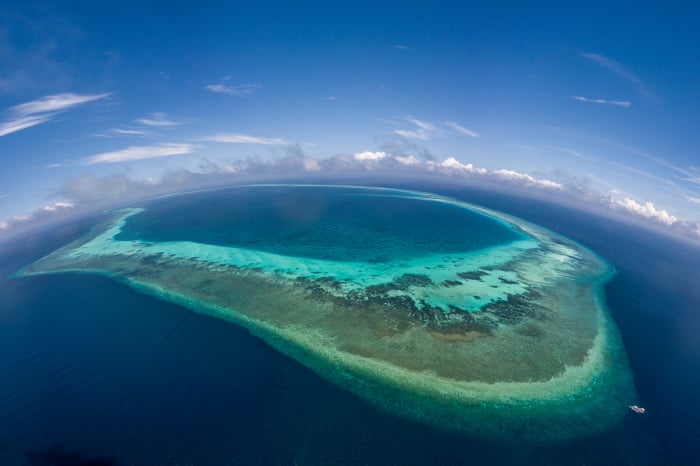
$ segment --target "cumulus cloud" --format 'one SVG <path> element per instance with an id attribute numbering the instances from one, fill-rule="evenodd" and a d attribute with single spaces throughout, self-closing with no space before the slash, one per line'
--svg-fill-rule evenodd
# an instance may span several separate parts
<path id="1" fill-rule="evenodd" d="M 22 226 L 26 226 L 59 216 L 64 215 L 75 208 L 74 202 L 68 201 L 58 201 L 43 206 L 27 214 L 23 215 L 15 216 L 8 220 L 4 221 L 0 221 L 0 231 L 9 231 Z"/>
<path id="2" fill-rule="evenodd" d="M 400 156 L 398 155 L 393 158 L 399 163 L 404 165 L 415 166 L 419 166 L 422 162 L 413 156 Z"/>
<path id="3" fill-rule="evenodd" d="M 579 101 L 588 103 L 592 103 L 604 105 L 610 105 L 623 107 L 628 108 L 633 104 L 629 101 L 615 100 L 593 99 L 581 96 L 571 96 L 571 99 Z"/>
<path id="4" fill-rule="evenodd" d="M 110 95 L 109 93 L 88 95 L 82 95 L 71 93 L 58 94 L 46 96 L 21 104 L 11 107 L 8 111 L 9 117 L 0 123 L 0 137 L 20 131 L 52 120 L 56 115 L 73 107 L 86 103 L 105 98 Z"/>
<path id="5" fill-rule="evenodd" d="M 505 180 L 515 180 L 524 182 L 526 185 L 530 185 L 548 188 L 563 189 L 563 184 L 547 179 L 536 179 L 530 175 L 507 169 L 501 169 L 492 172 L 496 177 Z"/>
<path id="6" fill-rule="evenodd" d="M 359 161 L 374 160 L 380 160 L 385 158 L 389 155 L 385 152 L 380 151 L 376 152 L 368 151 L 367 150 L 362 152 L 356 153 L 354 155 L 354 159 Z"/>
<path id="7" fill-rule="evenodd" d="M 107 163 L 115 163 L 153 158 L 174 156 L 188 154 L 194 151 L 195 146 L 191 144 L 161 144 L 152 146 L 131 146 L 125 149 L 97 154 L 83 159 L 83 165 L 89 165 Z"/>
<path id="8" fill-rule="evenodd" d="M 40 210 L 46 212 L 55 212 L 62 209 L 69 209 L 75 207 L 75 204 L 72 202 L 59 201 L 52 204 L 47 205 L 41 208 Z"/>
<path id="9" fill-rule="evenodd" d="M 464 164 L 453 157 L 449 157 L 439 164 L 440 166 L 448 170 L 453 170 L 459 172 L 470 173 L 474 173 L 483 175 L 489 172 L 487 169 L 481 168 L 475 168 L 471 163 L 467 164 Z"/>
<path id="10" fill-rule="evenodd" d="M 211 92 L 226 94 L 232 96 L 240 97 L 252 94 L 262 87 L 259 83 L 235 84 L 229 84 L 232 76 L 228 76 L 220 82 L 216 84 L 212 84 L 205 86 L 205 89 Z"/>
<path id="11" fill-rule="evenodd" d="M 291 143 L 279 138 L 268 138 L 236 133 L 222 133 L 200 138 L 198 140 L 206 141 L 226 143 L 254 144 L 273 145 L 285 145 Z"/>
<path id="12" fill-rule="evenodd" d="M 679 221 L 675 216 L 671 215 L 665 210 L 661 209 L 657 209 L 653 203 L 648 201 L 641 204 L 634 200 L 626 196 L 623 200 L 611 200 L 611 204 L 613 208 L 622 209 L 634 214 L 652 219 L 669 226 L 674 224 Z"/>

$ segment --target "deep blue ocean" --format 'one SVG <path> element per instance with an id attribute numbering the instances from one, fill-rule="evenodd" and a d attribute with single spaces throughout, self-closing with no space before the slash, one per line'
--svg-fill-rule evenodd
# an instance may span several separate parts
<path id="1" fill-rule="evenodd" d="M 7 279 L 9 274 L 85 233 L 93 222 L 80 222 L 27 237 L 0 251 L 0 465 L 149 465 L 324 464 L 335 465 L 484 464 L 581 465 L 608 464 L 695 464 L 700 434 L 700 249 L 627 225 L 541 201 L 460 187 L 419 184 L 408 187 L 444 194 L 512 214 L 550 228 L 593 249 L 619 270 L 607 289 L 608 304 L 625 344 L 641 402 L 648 410 L 644 416 L 629 414 L 619 426 L 601 435 L 542 446 L 514 439 L 506 444 L 446 432 L 388 415 L 325 381 L 240 328 L 140 293 L 107 278 L 89 275 L 57 275 Z"/>

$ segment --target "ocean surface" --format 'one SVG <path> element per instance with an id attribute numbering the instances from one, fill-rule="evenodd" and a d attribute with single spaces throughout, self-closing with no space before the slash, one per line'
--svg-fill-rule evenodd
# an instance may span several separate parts
<path id="1" fill-rule="evenodd" d="M 700 439 L 700 302 L 700 250 L 624 224 L 540 201 L 457 187 L 419 184 L 411 188 L 448 195 L 524 218 L 585 244 L 613 264 L 619 272 L 607 286 L 607 302 L 622 335 L 642 405 L 649 409 L 644 416 L 630 414 L 617 426 L 599 435 L 555 443 L 537 444 L 517 438 L 496 442 L 462 435 L 388 415 L 344 391 L 239 328 L 140 293 L 104 277 L 77 274 L 8 278 L 9 274 L 85 233 L 92 222 L 77 223 L 28 237 L 0 252 L 0 465 L 78 465 L 401 464 L 693 464 Z M 469 229 L 469 222 L 439 229 L 444 241 L 438 241 L 420 224 L 411 236 L 415 249 L 448 247 L 459 228 Z M 188 207 L 171 197 L 172 223 L 192 238 L 205 229 L 194 225 L 188 230 L 178 214 Z M 212 212 L 199 212 L 200 225 L 221 217 L 220 211 L 230 207 L 211 205 Z M 307 214 L 293 210 L 301 229 L 280 231 L 289 238 L 299 237 Z M 245 244 L 257 238 L 228 236 L 215 239 L 223 244 Z M 473 247 L 510 239 L 484 235 Z M 175 228 L 149 232 L 161 239 Z M 385 227 L 411 228 L 396 219 Z M 314 207 L 326 211 L 341 212 L 334 205 Z M 134 235 L 147 233 L 134 222 Z M 307 248 L 303 254 L 324 254 Z M 257 213 L 262 223 L 271 220 Z M 438 224 L 450 225 L 449 217 Z"/>

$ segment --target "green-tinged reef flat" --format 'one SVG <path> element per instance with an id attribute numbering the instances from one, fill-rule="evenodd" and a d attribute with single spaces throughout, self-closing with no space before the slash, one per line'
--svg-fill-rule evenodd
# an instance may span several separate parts
<path id="1" fill-rule="evenodd" d="M 267 185 L 242 187 L 158 201 L 151 206 L 118 211 L 82 238 L 25 267 L 18 276 L 68 272 L 95 273 L 119 280 L 138 290 L 181 304 L 191 310 L 236 323 L 337 385 L 390 412 L 442 428 L 492 437 L 514 436 L 548 441 L 605 431 L 619 421 L 636 398 L 622 343 L 605 306 L 604 287 L 614 272 L 611 266 L 586 248 L 529 222 L 450 198 L 406 190 L 336 186 Z M 404 232 L 388 224 L 393 211 L 401 214 Z M 225 207 L 207 213 L 212 223 L 207 224 L 202 212 L 218 202 Z M 265 215 L 275 218 L 273 223 L 262 221 Z M 303 218 L 288 216 L 303 211 Z"/>

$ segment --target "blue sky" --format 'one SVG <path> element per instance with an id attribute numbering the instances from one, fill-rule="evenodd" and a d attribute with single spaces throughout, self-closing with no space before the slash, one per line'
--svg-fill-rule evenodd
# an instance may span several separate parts
<path id="1" fill-rule="evenodd" d="M 700 8 L 688 2 L 620 2 L 526 5 L 522 2 L 252 2 L 201 2 L 188 6 L 157 2 L 64 2 L 5 2 L 0 15 L 0 230 L 29 221 L 39 213 L 79 209 L 95 198 L 116 197 L 121 191 L 171 183 L 174 173 L 231 173 L 233 182 L 252 170 L 250 159 L 271 165 L 294 156 L 301 160 L 300 170 L 403 168 L 509 182 L 571 195 L 666 225 L 700 222 L 700 28 Z"/>

